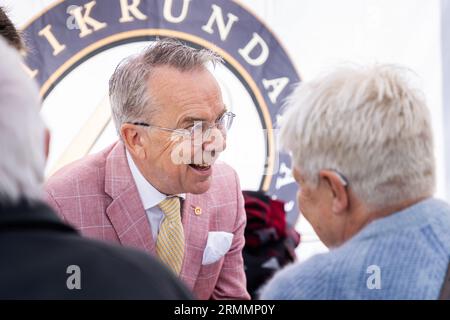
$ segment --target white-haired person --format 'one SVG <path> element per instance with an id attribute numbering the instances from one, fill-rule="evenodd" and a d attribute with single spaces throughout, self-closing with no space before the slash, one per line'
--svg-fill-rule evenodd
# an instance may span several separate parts
<path id="1" fill-rule="evenodd" d="M 281 123 L 281 142 L 284 148 L 292 154 L 293 174 L 299 186 L 298 199 L 300 211 L 311 224 L 321 241 L 331 250 L 327 253 L 319 254 L 300 264 L 292 264 L 281 271 L 264 287 L 260 299 L 437 299 L 445 277 L 450 255 L 450 206 L 433 197 L 435 185 L 435 163 L 430 115 L 421 92 L 412 85 L 409 71 L 399 67 L 387 65 L 376 65 L 369 67 L 341 68 L 311 82 L 301 83 L 287 101 L 287 110 Z"/>

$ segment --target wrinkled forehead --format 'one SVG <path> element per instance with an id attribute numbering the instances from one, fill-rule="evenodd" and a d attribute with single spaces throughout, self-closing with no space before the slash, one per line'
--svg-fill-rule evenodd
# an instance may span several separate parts
<path id="1" fill-rule="evenodd" d="M 164 66 L 156 68 L 150 77 L 148 83 L 148 88 L 154 104 L 159 107 L 159 113 L 170 115 L 175 114 L 185 117 L 189 117 L 200 120 L 210 120 L 220 115 L 225 108 L 223 103 L 221 91 L 218 83 L 212 74 L 205 68 L 197 68 L 186 71 L 181 71 L 171 67 Z"/>

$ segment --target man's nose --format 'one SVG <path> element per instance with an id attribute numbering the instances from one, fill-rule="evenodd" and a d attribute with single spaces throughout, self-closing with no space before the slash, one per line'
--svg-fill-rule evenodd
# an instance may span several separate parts
<path id="1" fill-rule="evenodd" d="M 205 151 L 211 152 L 213 151 L 217 152 L 221 152 L 225 150 L 226 148 L 226 135 L 220 130 L 216 128 L 212 128 L 210 133 L 208 137 L 203 141 L 202 145 L 202 149 Z"/>

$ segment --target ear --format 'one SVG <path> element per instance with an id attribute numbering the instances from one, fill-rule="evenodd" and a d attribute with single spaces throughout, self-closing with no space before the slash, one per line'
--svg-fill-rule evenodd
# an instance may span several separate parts
<path id="1" fill-rule="evenodd" d="M 134 156 L 140 159 L 146 159 L 146 151 L 144 147 L 144 142 L 145 142 L 144 138 L 141 133 L 141 131 L 136 129 L 135 125 L 126 123 L 121 126 L 120 134 L 125 145 L 130 153 Z"/>
<path id="2" fill-rule="evenodd" d="M 340 215 L 344 213 L 348 207 L 349 203 L 349 197 L 348 193 L 347 188 L 344 184 L 341 177 L 334 171 L 330 170 L 321 170 L 319 173 L 320 178 L 325 180 L 328 184 L 333 196 L 332 203 L 332 210 L 334 214 Z"/>

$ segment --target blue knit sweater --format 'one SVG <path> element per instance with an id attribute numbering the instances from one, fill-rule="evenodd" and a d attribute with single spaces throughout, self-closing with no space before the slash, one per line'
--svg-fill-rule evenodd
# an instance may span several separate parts
<path id="1" fill-rule="evenodd" d="M 343 245 L 324 254 L 319 254 L 300 264 L 293 264 L 278 272 L 263 289 L 260 298 L 267 299 L 437 299 L 446 273 L 450 255 L 450 206 L 439 200 L 430 198 L 389 216 L 373 221 Z"/>

